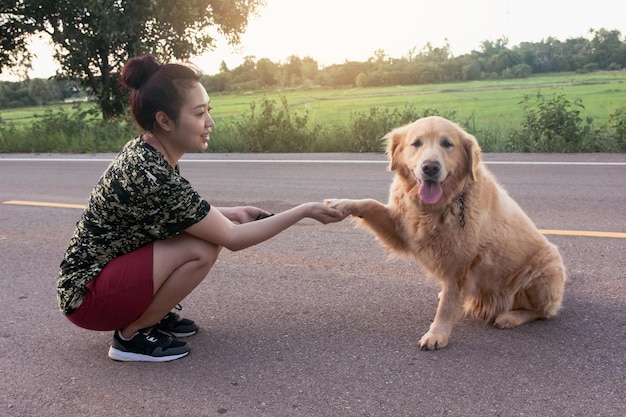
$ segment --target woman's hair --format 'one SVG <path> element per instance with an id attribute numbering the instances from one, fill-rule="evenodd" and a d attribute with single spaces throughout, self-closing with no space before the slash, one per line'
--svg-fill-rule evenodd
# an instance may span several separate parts
<path id="1" fill-rule="evenodd" d="M 154 56 L 148 54 L 143 56 L 131 58 L 124 66 L 121 73 L 121 80 L 124 85 L 131 90 L 130 99 L 130 105 L 135 121 L 145 130 L 152 131 L 156 122 L 156 112 L 163 111 L 170 119 L 177 120 L 185 99 L 186 91 L 194 86 L 200 79 L 201 73 L 194 68 L 179 64 L 159 64 Z"/>

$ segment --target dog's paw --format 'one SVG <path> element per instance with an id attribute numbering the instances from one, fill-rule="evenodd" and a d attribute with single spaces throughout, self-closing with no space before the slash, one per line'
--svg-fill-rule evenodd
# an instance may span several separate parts
<path id="1" fill-rule="evenodd" d="M 538 313 L 528 310 L 519 309 L 505 312 L 498 315 L 495 319 L 493 325 L 501 329 L 512 329 L 540 318 L 541 317 Z"/>
<path id="2" fill-rule="evenodd" d="M 494 326 L 500 329 L 511 329 L 517 327 L 517 324 L 510 315 L 509 315 L 505 313 L 496 317 L 493 323 Z"/>
<path id="3" fill-rule="evenodd" d="M 436 350 L 440 349 L 444 347 L 448 344 L 448 335 L 436 332 L 431 330 L 423 335 L 419 342 L 419 347 L 421 351 L 430 350 Z"/>
<path id="4" fill-rule="evenodd" d="M 344 213 L 353 214 L 357 214 L 357 208 L 353 201 L 348 199 L 325 199 L 324 204 L 329 207 L 334 208 L 343 212 Z"/>

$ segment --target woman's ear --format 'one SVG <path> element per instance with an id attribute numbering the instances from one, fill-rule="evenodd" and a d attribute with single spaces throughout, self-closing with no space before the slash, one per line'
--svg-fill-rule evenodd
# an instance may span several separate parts
<path id="1" fill-rule="evenodd" d="M 174 124 L 173 120 L 169 118 L 166 113 L 162 111 L 158 111 L 155 116 L 155 119 L 160 128 L 164 131 L 169 132 L 173 128 Z"/>

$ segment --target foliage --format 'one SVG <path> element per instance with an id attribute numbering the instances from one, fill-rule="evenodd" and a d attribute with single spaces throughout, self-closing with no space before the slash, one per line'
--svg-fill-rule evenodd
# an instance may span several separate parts
<path id="1" fill-rule="evenodd" d="M 128 118 L 119 118 L 107 120 L 102 120 L 97 109 L 93 108 L 84 109 L 79 106 L 70 111 L 66 108 L 61 108 L 56 111 L 48 109 L 26 128 L 18 129 L 14 125 L 2 123 L 0 118 L 0 151 L 7 152 L 104 152 L 121 149 L 123 144 L 136 134 L 137 130 Z"/>
<path id="2" fill-rule="evenodd" d="M 431 115 L 440 115 L 450 118 L 454 118 L 455 112 L 441 113 L 437 109 L 427 108 L 420 111 L 414 105 L 407 105 L 403 108 L 373 107 L 364 113 L 355 111 L 351 113 L 349 124 L 345 125 L 339 123 L 323 125 L 309 121 L 309 109 L 302 112 L 291 110 L 286 98 L 282 95 L 279 107 L 275 100 L 264 98 L 250 105 L 250 112 L 237 119 L 220 122 L 214 129 L 211 150 L 221 152 L 327 152 L 381 152 L 384 148 L 383 137 L 395 127 L 409 123 L 419 118 Z"/>
<path id="3" fill-rule="evenodd" d="M 552 152 L 575 152 L 581 150 L 581 144 L 590 136 L 592 119 L 588 117 L 583 125 L 583 120 L 580 114 L 584 107 L 580 98 L 570 102 L 562 92 L 553 94 L 551 98 L 547 97 L 539 90 L 534 96 L 525 95 L 522 103 L 525 114 L 525 119 L 520 130 L 514 133 L 515 138 L 514 142 L 521 147 L 518 151 L 529 152 L 535 151 Z"/>
<path id="4" fill-rule="evenodd" d="M 626 107 L 621 107 L 612 114 L 609 119 L 609 125 L 614 131 L 614 138 L 617 145 L 617 151 L 622 152 L 626 152 Z"/>
<path id="5" fill-rule="evenodd" d="M 216 121 L 208 152 L 380 152 L 383 148 L 382 137 L 395 127 L 427 115 L 438 114 L 458 122 L 477 138 L 485 152 L 553 151 L 562 152 L 625 152 L 626 110 L 623 106 L 624 74 L 604 73 L 535 77 L 531 80 L 500 81 L 432 85 L 420 87 L 394 87 L 359 89 L 332 89 L 273 91 L 261 94 L 212 95 L 213 116 Z M 2 112 L 0 122 L 0 152 L 116 152 L 136 131 L 128 116 L 103 124 L 95 105 L 89 103 L 79 106 L 64 105 L 62 110 L 43 110 L 51 107 L 36 107 Z M 571 133 L 584 133 L 576 140 L 562 138 L 566 126 Z M 557 116 L 574 122 L 552 123 Z M 553 139 L 533 141 L 529 139 L 541 137 Z"/>
<path id="6" fill-rule="evenodd" d="M 85 88 L 89 88 L 98 100 L 104 119 L 109 119 L 124 112 L 127 100 L 126 94 L 117 87 L 118 74 L 124 64 L 130 57 L 150 52 L 164 59 L 186 59 L 193 55 L 201 54 L 214 46 L 214 38 L 208 27 L 218 30 L 232 43 L 238 43 L 240 34 L 244 32 L 248 22 L 248 15 L 254 12 L 265 0 L 201 0 L 187 1 L 183 6 L 167 0 L 67 0 L 63 1 L 35 0 L 4 0 L 0 6 L 0 68 L 20 64 L 14 57 L 22 54 L 28 62 L 28 38 L 37 34 L 48 34 L 55 46 L 55 58 L 61 65 L 60 76 L 79 81 Z"/>
<path id="7" fill-rule="evenodd" d="M 428 42 L 419 52 L 414 47 L 403 57 L 390 57 L 382 50 L 376 50 L 367 62 L 347 62 L 320 68 L 315 60 L 309 57 L 290 56 L 285 63 L 274 63 L 265 58 L 254 61 L 254 57 L 247 57 L 242 65 L 231 70 L 222 65 L 219 74 L 206 77 L 205 85 L 218 88 L 209 91 L 245 91 L 277 87 L 286 88 L 315 85 L 326 87 L 348 86 L 365 87 L 405 85 L 419 85 L 446 82 L 526 78 L 534 74 L 540 74 L 571 71 L 585 73 L 601 70 L 618 70 L 626 68 L 626 42 L 619 31 L 601 29 L 590 33 L 594 36 L 590 39 L 579 37 L 561 41 L 552 37 L 538 42 L 524 42 L 509 49 L 507 38 L 482 42 L 480 50 L 454 57 L 450 50 L 450 45 L 435 47 Z"/>
<path id="8" fill-rule="evenodd" d="M 77 100 L 87 99 L 87 95 L 81 92 L 75 83 L 66 80 L 54 79 L 41 79 L 37 78 L 18 82 L 0 82 L 0 109 L 8 109 L 33 106 L 43 106 L 58 103 L 67 99 L 71 101 L 73 99 Z"/>
<path id="9" fill-rule="evenodd" d="M 250 111 L 239 118 L 229 123 L 223 128 L 217 128 L 214 136 L 219 137 L 227 134 L 232 138 L 236 138 L 235 142 L 239 143 L 239 151 L 250 152 L 309 152 L 316 135 L 317 127 L 309 128 L 308 123 L 308 111 L 300 112 L 291 112 L 286 99 L 283 95 L 281 99 L 281 106 L 277 106 L 276 100 L 264 98 L 258 103 L 254 102 L 250 104 Z"/>
<path id="10" fill-rule="evenodd" d="M 604 138 L 602 149 L 597 151 L 626 152 L 626 107 L 622 107 L 617 109 L 610 115 L 608 121 L 596 132 L 596 136 Z"/>
<path id="11" fill-rule="evenodd" d="M 620 108 L 610 115 L 607 123 L 598 129 L 593 128 L 593 118 L 588 116 L 583 118 L 581 112 L 585 108 L 580 99 L 568 100 L 563 93 L 555 93 L 550 97 L 546 97 L 540 90 L 534 96 L 525 95 L 523 100 L 525 117 L 522 127 L 514 132 L 507 142 L 511 151 L 520 152 L 622 152 L 626 149 L 625 145 L 626 123 L 626 108 Z"/>
<path id="12" fill-rule="evenodd" d="M 408 104 L 402 108 L 376 107 L 370 108 L 368 113 L 354 112 L 352 113 L 346 141 L 349 145 L 349 149 L 353 152 L 375 152 L 383 150 L 384 146 L 382 139 L 386 134 L 395 128 L 409 123 L 423 117 L 438 115 L 451 119 L 455 119 L 455 111 L 451 111 L 446 113 L 442 113 L 433 108 L 425 108 L 420 111 L 414 105 Z"/>

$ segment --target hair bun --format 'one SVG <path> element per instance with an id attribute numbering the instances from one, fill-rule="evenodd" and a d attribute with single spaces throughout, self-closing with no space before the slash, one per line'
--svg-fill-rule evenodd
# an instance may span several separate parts
<path id="1" fill-rule="evenodd" d="M 161 65 L 157 61 L 153 55 L 148 54 L 140 57 L 134 57 L 128 60 L 124 66 L 121 73 L 121 80 L 128 88 L 137 89 L 149 79 L 153 74 L 157 72 Z"/>

